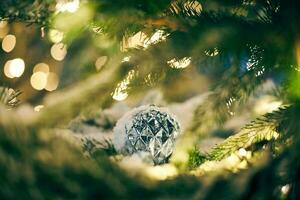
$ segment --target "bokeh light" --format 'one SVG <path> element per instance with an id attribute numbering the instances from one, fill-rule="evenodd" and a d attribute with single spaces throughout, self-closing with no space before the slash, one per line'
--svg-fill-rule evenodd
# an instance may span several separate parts
<path id="1" fill-rule="evenodd" d="M 79 7 L 80 3 L 80 1 L 78 0 L 69 1 L 67 0 L 58 0 L 56 6 L 56 11 L 59 12 L 69 12 L 73 13 L 77 11 Z"/>
<path id="2" fill-rule="evenodd" d="M 11 60 L 10 60 L 6 62 L 4 66 L 4 73 L 6 77 L 10 78 L 14 78 L 15 77 L 10 74 L 10 69 L 9 71 Z"/>
<path id="3" fill-rule="evenodd" d="M 8 35 L 6 36 L 5 36 L 2 42 L 2 49 L 6 52 L 8 53 L 12 51 L 14 48 L 16 44 L 16 37 L 13 35 Z"/>
<path id="4" fill-rule="evenodd" d="M 31 77 L 30 82 L 32 87 L 37 90 L 42 90 L 46 87 L 47 81 L 47 74 L 43 72 L 38 72 L 34 73 Z"/>
<path id="5" fill-rule="evenodd" d="M 4 74 L 9 78 L 14 78 L 21 77 L 24 72 L 25 68 L 25 64 L 23 60 L 24 59 L 19 58 L 15 58 L 17 59 L 10 60 L 5 63 L 4 70 Z"/>
<path id="6" fill-rule="evenodd" d="M 54 43 L 59 43 L 63 40 L 64 34 L 64 33 L 55 29 L 50 29 L 48 35 L 50 41 Z"/>
<path id="7" fill-rule="evenodd" d="M 106 56 L 102 56 L 98 58 L 95 63 L 96 68 L 97 72 L 98 70 L 99 72 L 106 63 L 108 59 L 108 57 Z"/>
<path id="8" fill-rule="evenodd" d="M 67 48 L 65 44 L 61 43 L 56 43 L 58 44 L 54 44 L 51 48 L 51 55 L 54 59 L 58 61 L 62 61 L 65 57 L 67 53 Z"/>
<path id="9" fill-rule="evenodd" d="M 0 21 L 0 38 L 4 38 L 8 33 L 9 31 L 9 26 L 6 25 L 8 24 L 7 21 Z"/>
<path id="10" fill-rule="evenodd" d="M 44 105 L 38 105 L 34 107 L 34 111 L 36 112 L 40 112 L 44 107 Z"/>
<path id="11" fill-rule="evenodd" d="M 59 79 L 56 73 L 50 72 L 47 76 L 47 82 L 45 88 L 48 91 L 53 91 L 57 89 L 59 83 Z"/>
<path id="12" fill-rule="evenodd" d="M 35 66 L 33 70 L 33 73 L 38 72 L 40 72 L 49 73 L 50 69 L 49 71 L 49 66 L 45 63 L 39 63 L 36 65 Z"/>

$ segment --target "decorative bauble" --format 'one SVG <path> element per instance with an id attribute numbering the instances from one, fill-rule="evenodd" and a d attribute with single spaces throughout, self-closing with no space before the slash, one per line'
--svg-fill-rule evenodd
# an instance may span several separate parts
<path id="1" fill-rule="evenodd" d="M 131 111 L 125 114 L 118 122 L 114 129 L 114 133 L 113 142 L 115 147 L 118 152 L 124 155 L 140 154 L 143 152 L 148 153 L 152 160 L 155 165 L 160 164 L 166 163 L 173 152 L 174 146 L 175 141 L 178 136 L 180 132 L 180 128 L 178 123 L 173 116 L 162 109 L 153 105 L 148 106 L 142 106 Z"/>

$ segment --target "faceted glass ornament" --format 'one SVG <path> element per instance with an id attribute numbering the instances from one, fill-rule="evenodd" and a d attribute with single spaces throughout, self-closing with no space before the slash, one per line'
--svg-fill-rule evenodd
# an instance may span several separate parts
<path id="1" fill-rule="evenodd" d="M 155 106 L 151 105 L 152 106 L 143 106 L 126 115 L 118 122 L 116 127 L 114 130 L 114 143 L 117 150 L 123 154 L 128 155 L 140 152 L 147 152 L 150 154 L 154 164 L 162 164 L 167 162 L 171 155 L 173 151 L 175 140 L 179 136 L 180 130 L 179 123 L 168 113 L 163 111 L 159 108 Z"/>

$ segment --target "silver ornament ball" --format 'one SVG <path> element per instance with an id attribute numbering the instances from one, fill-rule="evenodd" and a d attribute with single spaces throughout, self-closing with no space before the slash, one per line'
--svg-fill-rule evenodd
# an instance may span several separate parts
<path id="1" fill-rule="evenodd" d="M 153 105 L 148 106 L 142 106 L 131 111 L 127 113 L 118 121 L 116 126 L 114 129 L 113 142 L 115 147 L 118 152 L 124 155 L 142 154 L 147 153 L 152 160 L 155 165 L 166 163 L 170 157 L 173 151 L 176 138 L 180 135 L 180 127 L 174 116 L 170 114 L 163 109 Z"/>

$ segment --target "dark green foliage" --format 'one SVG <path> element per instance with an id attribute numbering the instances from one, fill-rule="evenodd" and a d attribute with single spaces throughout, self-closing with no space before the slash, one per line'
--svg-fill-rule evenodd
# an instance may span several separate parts
<path id="1" fill-rule="evenodd" d="M 207 159 L 207 155 L 202 154 L 199 150 L 195 148 L 195 149 L 189 152 L 189 157 L 188 166 L 192 168 L 192 169 L 197 167 L 204 163 Z"/>
<path id="2" fill-rule="evenodd" d="M 26 22 L 30 24 L 35 23 L 36 23 L 42 26 L 48 24 L 50 15 L 54 12 L 50 9 L 50 5 L 54 3 L 56 1 L 52 0 L 6 0 L 0 2 L 0 19 L 3 20 L 7 20 L 10 22 Z"/>

